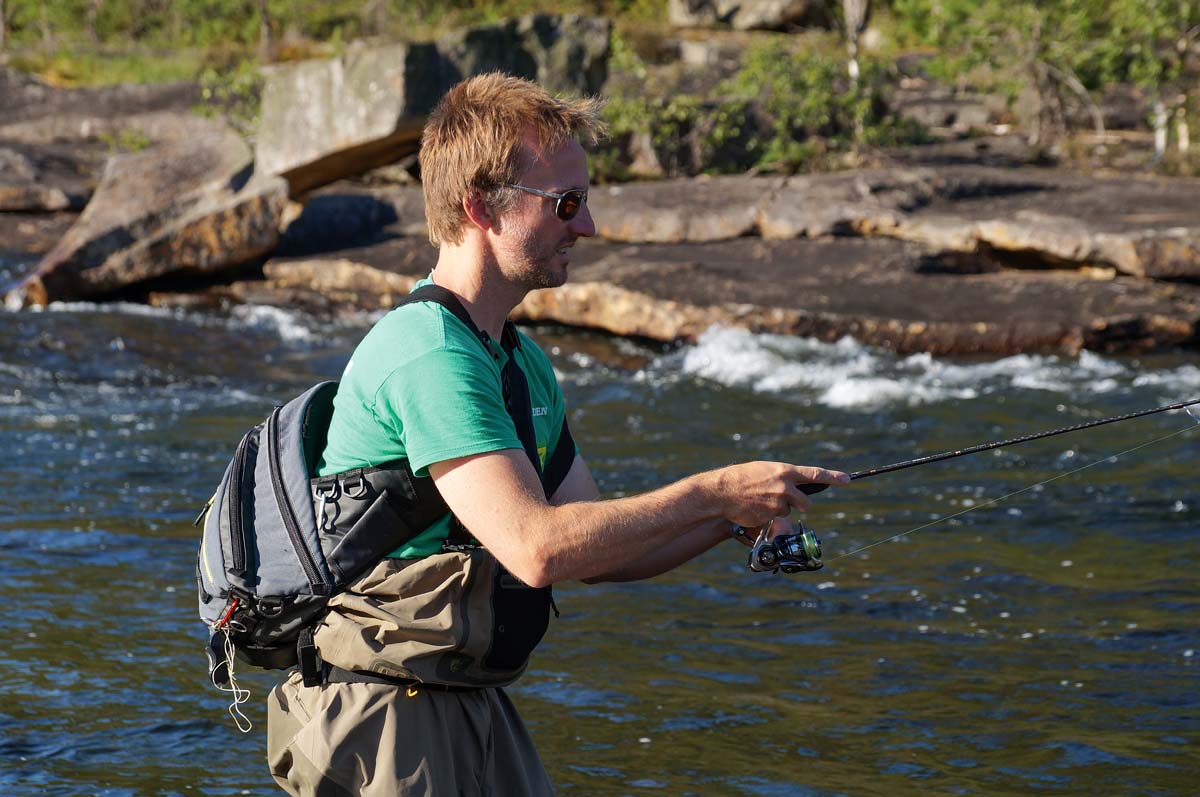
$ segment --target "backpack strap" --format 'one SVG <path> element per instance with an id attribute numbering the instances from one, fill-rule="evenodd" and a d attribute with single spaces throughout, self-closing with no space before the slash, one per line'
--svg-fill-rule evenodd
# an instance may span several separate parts
<path id="1" fill-rule="evenodd" d="M 552 487 L 546 484 L 538 451 L 532 417 L 532 409 L 528 383 L 514 355 L 521 346 L 515 325 L 506 319 L 501 336 L 501 345 L 507 355 L 507 361 L 501 372 L 503 397 L 506 410 L 514 424 L 515 430 L 527 457 L 542 481 L 545 494 L 548 499 L 562 482 L 560 477 Z M 420 302 L 433 302 L 442 306 L 467 327 L 491 356 L 491 350 L 487 347 L 492 337 L 479 329 L 458 298 L 452 292 L 437 284 L 426 284 L 413 291 L 398 303 L 397 307 Z M 555 452 L 564 447 L 565 440 L 561 436 Z M 572 440 L 570 446 L 573 461 L 574 445 Z"/>

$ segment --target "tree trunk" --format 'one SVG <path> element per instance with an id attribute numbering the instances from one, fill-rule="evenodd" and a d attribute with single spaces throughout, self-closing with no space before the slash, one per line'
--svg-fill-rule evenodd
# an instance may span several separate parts
<path id="1" fill-rule="evenodd" d="M 860 76 L 858 40 L 861 33 L 865 26 L 869 4 L 869 0 L 842 0 L 845 30 L 847 39 L 848 57 L 848 72 L 853 84 L 857 85 Z"/>
<path id="2" fill-rule="evenodd" d="M 1161 161 L 1166 153 L 1168 138 L 1168 115 L 1165 102 L 1159 97 L 1154 103 L 1154 126 L 1155 162 Z"/>
<path id="3" fill-rule="evenodd" d="M 258 45 L 258 59 L 260 63 L 268 63 L 271 59 L 271 47 L 270 16 L 268 0 L 260 0 L 259 4 L 260 26 L 260 33 Z"/>
<path id="4" fill-rule="evenodd" d="M 1190 148 L 1190 133 L 1186 111 L 1186 105 L 1182 105 L 1175 110 L 1176 123 L 1177 147 L 1180 155 L 1186 156 Z"/>
<path id="5" fill-rule="evenodd" d="M 97 21 L 103 0 L 92 0 L 88 4 L 86 10 L 86 22 L 87 34 L 90 41 L 94 44 L 98 43 L 100 39 L 97 29 Z"/>
<path id="6" fill-rule="evenodd" d="M 388 10 L 386 0 L 371 0 L 364 5 L 362 13 L 364 28 L 374 35 L 379 35 L 384 33 L 387 27 L 388 19 Z"/>
<path id="7" fill-rule="evenodd" d="M 45 4 L 39 5 L 40 13 L 39 20 L 44 51 L 48 56 L 51 51 L 53 40 L 49 21 L 47 8 Z"/>
<path id="8" fill-rule="evenodd" d="M 4 51 L 6 46 L 7 28 L 7 19 L 5 13 L 4 0 L 0 0 L 0 54 Z"/>

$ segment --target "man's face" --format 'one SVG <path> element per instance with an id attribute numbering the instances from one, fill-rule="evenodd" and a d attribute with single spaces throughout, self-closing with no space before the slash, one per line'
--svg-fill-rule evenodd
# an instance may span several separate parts
<path id="1" fill-rule="evenodd" d="M 570 221 L 561 220 L 555 213 L 556 200 L 524 192 L 519 192 L 517 205 L 502 214 L 495 241 L 497 259 L 502 272 L 515 284 L 527 290 L 561 286 L 566 282 L 571 248 L 579 237 L 589 237 L 595 234 L 595 226 L 585 202 Z M 556 151 L 542 154 L 521 177 L 519 185 L 557 194 L 574 189 L 586 190 L 589 184 L 586 156 L 581 146 L 575 141 L 570 141 Z M 536 152 L 536 148 L 527 142 L 531 152 Z"/>

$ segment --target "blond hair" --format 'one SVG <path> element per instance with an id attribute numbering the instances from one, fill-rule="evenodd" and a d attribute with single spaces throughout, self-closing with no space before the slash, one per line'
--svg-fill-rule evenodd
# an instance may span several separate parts
<path id="1" fill-rule="evenodd" d="M 597 98 L 567 99 L 553 97 L 534 82 L 495 72 L 473 77 L 454 86 L 439 102 L 424 127 L 419 158 L 429 236 L 433 245 L 462 243 L 466 215 L 461 204 L 471 190 L 480 190 L 493 211 L 505 211 L 515 202 L 516 192 L 504 187 L 517 181 L 536 156 L 556 150 L 572 138 L 591 146 L 607 133 L 599 114 L 602 104 Z M 537 150 L 531 153 L 525 145 L 527 134 L 537 143 Z"/>

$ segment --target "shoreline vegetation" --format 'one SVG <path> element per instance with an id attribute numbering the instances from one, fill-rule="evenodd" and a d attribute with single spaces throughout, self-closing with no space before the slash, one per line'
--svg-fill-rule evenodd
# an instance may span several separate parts
<path id="1" fill-rule="evenodd" d="M 799 0 L 774 16 L 737 19 L 736 5 L 722 0 L 563 0 L 554 12 L 604 16 L 614 23 L 605 94 L 614 143 L 594 158 L 598 182 L 703 174 L 792 173 L 852 168 L 878 161 L 881 149 L 995 132 L 1021 135 L 1028 142 L 1030 163 L 1051 162 L 1079 170 L 1144 170 L 1166 175 L 1200 175 L 1200 146 L 1192 146 L 1193 131 L 1200 130 L 1200 6 L 1173 0 L 1058 0 L 1051 2 L 984 0 Z M 352 45 L 429 41 L 448 31 L 537 12 L 539 4 L 528 0 L 416 0 L 177 0 L 0 0 L 0 61 L 58 87 L 177 82 L 198 82 L 204 99 L 197 113 L 223 113 L 242 133 L 253 136 L 262 85 L 261 66 L 343 55 Z M 114 149 L 136 148 L 140 142 L 116 140 Z"/>

